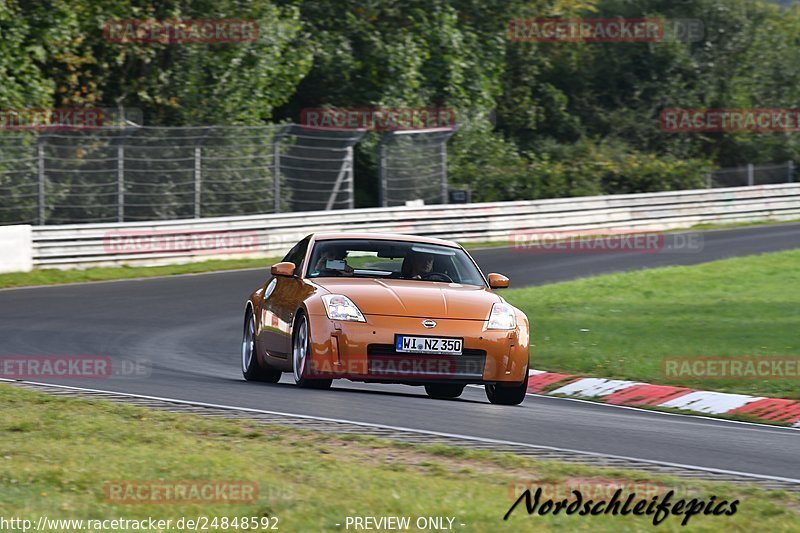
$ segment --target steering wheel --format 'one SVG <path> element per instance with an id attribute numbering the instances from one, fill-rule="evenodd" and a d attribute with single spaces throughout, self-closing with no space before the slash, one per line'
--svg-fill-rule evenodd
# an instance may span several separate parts
<path id="1" fill-rule="evenodd" d="M 419 279 L 429 281 L 442 281 L 450 283 L 454 283 L 454 280 L 448 275 L 443 273 L 437 272 L 432 272 L 421 276 Z"/>

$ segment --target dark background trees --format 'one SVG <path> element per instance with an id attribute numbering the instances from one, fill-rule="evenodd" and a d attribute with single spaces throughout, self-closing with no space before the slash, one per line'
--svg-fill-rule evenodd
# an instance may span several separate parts
<path id="1" fill-rule="evenodd" d="M 230 124 L 252 125 L 299 120 L 301 109 L 313 107 L 449 107 L 456 110 L 462 127 L 449 143 L 451 182 L 470 186 L 475 200 L 516 199 L 672 189 L 702 186 L 704 173 L 714 167 L 798 159 L 796 134 L 676 134 L 660 131 L 659 112 L 666 107 L 800 107 L 800 8 L 759 0 L 167 0 L 0 0 L 0 109 L 67 107 L 141 108 L 146 125 L 175 126 Z M 511 18 L 578 17 L 696 19 L 703 22 L 705 35 L 697 42 L 619 43 L 526 43 L 510 41 L 506 32 Z M 250 43 L 138 44 L 107 42 L 102 31 L 106 21 L 130 19 L 225 19 L 252 19 L 260 25 L 259 40 Z M 361 205 L 374 204 L 375 135 L 362 141 L 357 157 Z"/>

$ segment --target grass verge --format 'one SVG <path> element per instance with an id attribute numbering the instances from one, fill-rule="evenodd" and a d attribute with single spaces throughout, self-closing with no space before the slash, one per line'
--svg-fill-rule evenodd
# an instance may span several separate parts
<path id="1" fill-rule="evenodd" d="M 503 516 L 525 486 L 557 486 L 606 487 L 616 484 L 634 490 L 649 487 L 657 492 L 675 491 L 674 499 L 739 500 L 738 511 L 732 516 L 692 516 L 690 524 L 693 531 L 715 531 L 720 529 L 790 531 L 800 520 L 800 495 L 746 486 L 692 481 L 625 470 L 604 470 L 549 461 L 535 461 L 511 455 L 443 446 L 425 447 L 363 437 L 341 436 L 190 415 L 165 413 L 132 406 L 51 396 L 0 384 L 0 435 L 0 516 L 38 520 L 39 516 L 68 519 L 148 518 L 177 520 L 181 517 L 277 517 L 280 531 L 344 530 L 347 516 L 455 517 L 454 529 L 477 531 L 548 531 L 552 530 L 635 531 L 652 529 L 652 516 L 579 516 L 527 515 L 523 504 L 504 522 Z M 104 485 L 110 481 L 192 480 L 249 480 L 260 486 L 257 501 L 245 504 L 200 503 L 114 504 L 105 500 Z M 660 529 L 679 531 L 681 518 L 669 516 Z"/>
<path id="2" fill-rule="evenodd" d="M 0 274 L 0 288 L 5 288 L 62 284 L 84 282 L 118 280 L 201 273 L 252 268 L 262 268 L 266 269 L 271 265 L 280 261 L 280 258 L 254 259 L 215 260 L 192 263 L 172 265 L 145 267 L 134 267 L 130 266 L 90 268 L 82 270 L 76 269 L 63 270 L 51 269 L 43 269 L 20 273 L 8 273 Z"/>
<path id="3" fill-rule="evenodd" d="M 674 377 L 661 371 L 664 357 L 688 357 L 775 356 L 800 358 L 800 317 L 797 312 L 800 295 L 800 251 L 787 251 L 719 261 L 686 267 L 670 267 L 607 275 L 550 285 L 506 291 L 503 296 L 528 314 L 533 326 L 532 360 L 535 368 L 594 376 L 664 383 L 703 389 L 800 399 L 800 382 L 797 377 L 757 381 Z"/>

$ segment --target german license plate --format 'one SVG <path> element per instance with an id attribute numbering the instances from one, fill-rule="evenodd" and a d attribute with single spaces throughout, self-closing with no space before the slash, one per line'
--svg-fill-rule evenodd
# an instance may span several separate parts
<path id="1" fill-rule="evenodd" d="M 396 335 L 395 348 L 397 352 L 412 353 L 424 353 L 439 354 L 462 355 L 463 339 L 457 338 L 447 338 L 420 336 Z"/>

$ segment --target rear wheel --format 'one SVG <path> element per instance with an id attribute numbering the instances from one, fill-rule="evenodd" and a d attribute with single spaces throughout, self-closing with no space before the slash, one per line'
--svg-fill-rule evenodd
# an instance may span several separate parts
<path id="1" fill-rule="evenodd" d="M 243 375 L 247 381 L 257 381 L 273 383 L 277 383 L 281 377 L 281 372 L 269 367 L 264 368 L 259 364 L 256 351 L 254 315 L 248 311 L 244 325 L 243 337 L 241 351 L 241 357 L 242 371 Z"/>
<path id="2" fill-rule="evenodd" d="M 459 397 L 462 393 L 466 385 L 452 384 L 425 384 L 425 390 L 428 396 L 432 398 L 443 399 L 451 399 Z"/>
<path id="3" fill-rule="evenodd" d="M 492 404 L 503 405 L 518 405 L 523 401 L 527 392 L 529 370 L 526 367 L 524 380 L 518 384 L 506 384 L 502 383 L 490 384 L 485 384 L 486 396 Z"/>
<path id="4" fill-rule="evenodd" d="M 295 382 L 298 386 L 305 388 L 318 389 L 327 389 L 331 387 L 332 383 L 332 379 L 309 379 L 304 377 L 308 372 L 310 348 L 310 338 L 307 317 L 302 313 L 298 313 L 294 329 L 292 348 L 293 371 Z"/>

